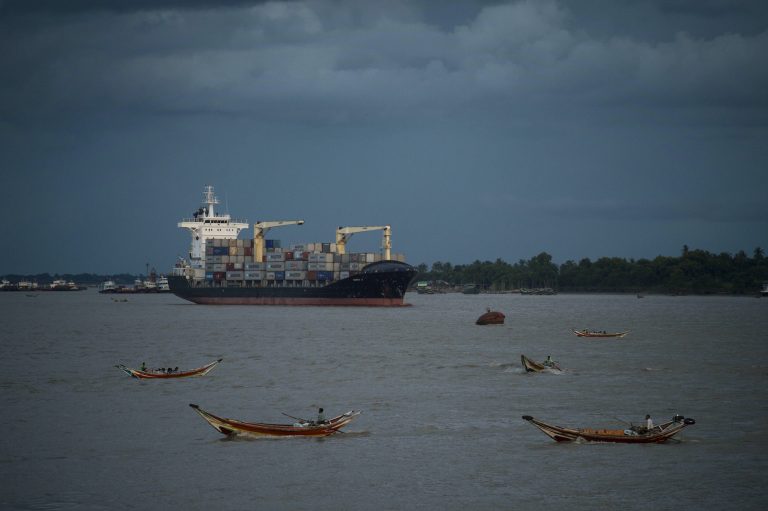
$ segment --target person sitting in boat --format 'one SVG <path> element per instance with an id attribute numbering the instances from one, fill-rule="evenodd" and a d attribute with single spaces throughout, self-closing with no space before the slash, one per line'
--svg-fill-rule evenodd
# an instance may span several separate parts
<path id="1" fill-rule="evenodd" d="M 178 373 L 179 371 L 179 370 L 178 366 L 174 368 L 173 371 L 174 373 Z"/>
<path id="2" fill-rule="evenodd" d="M 551 355 L 548 355 L 546 360 L 543 363 L 544 366 L 549 367 L 554 367 L 555 364 L 551 357 Z"/>
<path id="3" fill-rule="evenodd" d="M 141 371 L 146 372 L 147 370 L 146 363 L 144 362 L 142 362 L 140 369 Z"/>

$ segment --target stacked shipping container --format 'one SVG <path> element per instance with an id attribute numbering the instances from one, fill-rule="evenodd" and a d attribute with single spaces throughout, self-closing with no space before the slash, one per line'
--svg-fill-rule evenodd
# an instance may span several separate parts
<path id="1" fill-rule="evenodd" d="M 265 240 L 266 253 L 261 261 L 254 261 L 253 240 L 227 239 L 206 240 L 205 269 L 196 274 L 196 278 L 209 280 L 226 285 L 314 285 L 318 283 L 326 284 L 332 281 L 348 278 L 359 272 L 368 264 L 382 260 L 382 255 L 375 253 L 356 253 L 340 255 L 336 253 L 337 247 L 335 243 L 311 243 L 294 245 L 284 250 L 279 240 Z M 405 258 L 402 254 L 394 254 L 392 259 L 403 262 Z"/>

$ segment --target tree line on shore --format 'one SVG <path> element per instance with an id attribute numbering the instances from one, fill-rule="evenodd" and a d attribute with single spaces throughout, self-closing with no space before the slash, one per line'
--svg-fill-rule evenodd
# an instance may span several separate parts
<path id="1" fill-rule="evenodd" d="M 751 257 L 742 250 L 734 254 L 724 253 L 715 254 L 701 249 L 691 250 L 686 244 L 679 257 L 658 256 L 653 259 L 629 259 L 614 257 L 603 257 L 593 261 L 586 257 L 578 261 L 569 260 L 559 266 L 553 262 L 550 254 L 543 252 L 527 260 L 522 259 L 512 264 L 499 259 L 493 262 L 477 260 L 470 264 L 453 265 L 449 262 L 436 262 L 430 267 L 423 263 L 416 267 L 419 271 L 418 280 L 435 281 L 444 281 L 453 286 L 475 284 L 488 291 L 500 291 L 525 288 L 551 288 L 565 292 L 642 292 L 684 294 L 752 294 L 757 292 L 768 279 L 768 261 L 762 248 L 755 248 Z"/>

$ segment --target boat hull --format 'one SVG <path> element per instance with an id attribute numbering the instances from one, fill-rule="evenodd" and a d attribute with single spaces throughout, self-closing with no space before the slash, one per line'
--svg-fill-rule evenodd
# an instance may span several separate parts
<path id="1" fill-rule="evenodd" d="M 187 371 L 183 371 L 178 373 L 166 373 L 145 371 L 129 368 L 123 365 L 114 366 L 122 370 L 132 377 L 139 379 L 174 379 L 190 377 L 204 376 L 224 359 L 219 359 L 199 368 Z"/>
<path id="2" fill-rule="evenodd" d="M 545 423 L 525 414 L 523 419 L 529 422 L 557 442 L 574 442 L 579 441 L 603 443 L 664 443 L 688 426 L 695 424 L 695 420 L 681 417 L 677 420 L 670 421 L 655 427 L 652 431 L 641 434 L 635 433 L 631 430 L 617 430 L 584 428 L 580 429 L 566 428 Z"/>
<path id="3" fill-rule="evenodd" d="M 417 273 L 416 269 L 405 263 L 394 261 L 384 261 L 367 265 L 360 274 L 322 286 L 302 287 L 228 287 L 218 286 L 212 281 L 192 281 L 184 277 L 174 276 L 168 278 L 171 291 L 179 297 L 197 304 L 216 305 L 272 305 L 295 306 L 350 306 L 395 307 L 404 306 L 404 296 L 408 286 Z"/>
<path id="4" fill-rule="evenodd" d="M 268 437 L 284 437 L 288 436 L 309 437 L 324 437 L 332 435 L 354 420 L 362 412 L 356 411 L 350 411 L 333 418 L 322 424 L 316 425 L 307 423 L 301 426 L 282 424 L 254 423 L 219 417 L 204 410 L 195 404 L 189 404 L 197 413 L 216 430 L 227 436 Z"/>
<path id="5" fill-rule="evenodd" d="M 481 315 L 476 321 L 476 325 L 500 325 L 504 324 L 505 319 L 505 315 L 503 313 L 495 311 L 490 311 Z"/>
<path id="6" fill-rule="evenodd" d="M 622 338 L 627 335 L 629 331 L 622 332 L 608 333 L 588 332 L 573 330 L 574 334 L 579 337 L 598 338 Z"/>

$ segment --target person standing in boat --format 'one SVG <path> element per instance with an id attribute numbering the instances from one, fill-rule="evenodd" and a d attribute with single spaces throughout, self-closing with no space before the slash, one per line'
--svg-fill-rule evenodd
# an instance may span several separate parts
<path id="1" fill-rule="evenodd" d="M 324 414 L 324 410 L 323 408 L 319 408 L 316 420 L 316 424 L 324 424 L 326 421 Z"/>
<path id="2" fill-rule="evenodd" d="M 649 434 L 654 427 L 654 425 L 653 420 L 649 414 L 647 414 L 645 418 L 645 423 L 646 429 Z"/>
<path id="3" fill-rule="evenodd" d="M 146 372 L 147 370 L 146 363 L 144 362 L 142 362 L 140 369 L 142 372 Z"/>
<path id="4" fill-rule="evenodd" d="M 548 355 L 546 360 L 544 361 L 543 365 L 547 367 L 554 367 L 554 362 L 551 357 L 551 355 Z"/>

